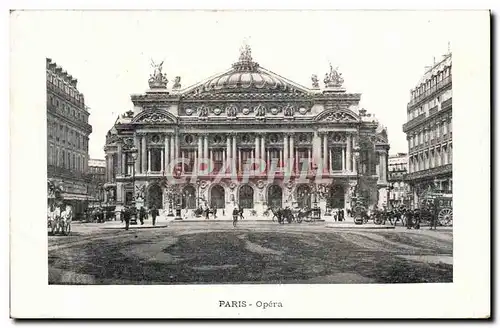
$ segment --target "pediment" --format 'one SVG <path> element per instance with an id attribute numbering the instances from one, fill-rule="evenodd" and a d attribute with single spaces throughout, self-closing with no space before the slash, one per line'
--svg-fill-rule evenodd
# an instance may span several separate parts
<path id="1" fill-rule="evenodd" d="M 341 110 L 338 109 L 334 110 L 328 110 L 321 113 L 316 116 L 315 121 L 322 122 L 331 122 L 354 123 L 359 122 L 359 117 L 355 114 L 352 112 L 348 110 Z"/>
<path id="2" fill-rule="evenodd" d="M 132 121 L 132 123 L 143 124 L 152 124 L 165 123 L 169 124 L 169 123 L 173 124 L 177 123 L 177 119 L 174 115 L 164 110 L 160 110 L 150 109 L 142 112 L 135 117 Z"/>

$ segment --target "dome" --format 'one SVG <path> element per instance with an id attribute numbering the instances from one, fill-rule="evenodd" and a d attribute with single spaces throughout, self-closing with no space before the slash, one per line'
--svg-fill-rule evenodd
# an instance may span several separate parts
<path id="1" fill-rule="evenodd" d="M 243 71 L 231 70 L 231 71 L 220 76 L 214 78 L 204 84 L 204 90 L 207 91 L 233 92 L 238 91 L 244 91 L 251 89 L 254 91 L 260 91 L 267 92 L 271 90 L 286 90 L 287 84 L 280 79 L 260 70 L 253 71 Z"/>
<path id="2" fill-rule="evenodd" d="M 260 67 L 259 64 L 252 60 L 251 51 L 250 47 L 246 46 L 241 52 L 240 56 L 238 61 L 232 65 L 232 69 L 222 74 L 215 77 L 204 83 L 202 89 L 206 92 L 244 92 L 251 89 L 254 92 L 284 91 L 288 89 L 289 84 L 282 79 Z"/>

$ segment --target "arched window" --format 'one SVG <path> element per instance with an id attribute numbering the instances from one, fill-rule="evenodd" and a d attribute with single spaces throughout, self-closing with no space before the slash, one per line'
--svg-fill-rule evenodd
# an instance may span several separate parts
<path id="1" fill-rule="evenodd" d="M 243 208 L 253 208 L 254 206 L 254 191 L 252 187 L 248 185 L 242 185 L 239 191 L 239 205 Z"/>
<path id="2" fill-rule="evenodd" d="M 269 207 L 273 207 L 274 208 L 279 207 L 280 209 L 283 205 L 282 204 L 282 189 L 280 186 L 276 185 L 272 185 L 268 188 L 267 197 L 267 203 Z"/>
<path id="3" fill-rule="evenodd" d="M 225 192 L 223 187 L 219 185 L 215 185 L 211 190 L 210 195 L 210 203 L 212 207 L 220 208 L 224 208 L 225 206 Z"/>
<path id="4" fill-rule="evenodd" d="M 300 209 L 301 208 L 311 208 L 311 196 L 312 194 L 309 186 L 304 184 L 298 186 L 296 191 L 297 203 Z"/>
<path id="5" fill-rule="evenodd" d="M 196 191 L 194 187 L 191 185 L 187 185 L 189 186 L 184 187 L 182 194 L 182 208 L 187 209 L 195 209 L 196 207 Z"/>
<path id="6" fill-rule="evenodd" d="M 329 188 L 329 190 L 327 200 L 327 208 L 339 209 L 345 207 L 344 188 L 340 185 L 334 185 Z"/>

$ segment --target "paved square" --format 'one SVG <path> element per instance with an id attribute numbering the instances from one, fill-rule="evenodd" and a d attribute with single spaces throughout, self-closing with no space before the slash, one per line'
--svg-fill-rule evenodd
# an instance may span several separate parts
<path id="1" fill-rule="evenodd" d="M 235 229 L 230 222 L 159 222 L 160 227 L 151 229 L 138 229 L 135 225 L 129 232 L 122 229 L 105 229 L 111 224 L 74 224 L 72 236 L 49 236 L 49 284 L 163 284 L 306 283 L 397 283 L 452 282 L 453 277 L 452 254 L 453 239 L 451 230 L 410 230 L 400 227 L 391 230 L 329 227 L 324 223 L 311 223 L 279 225 L 271 222 L 258 222 L 240 221 Z"/>

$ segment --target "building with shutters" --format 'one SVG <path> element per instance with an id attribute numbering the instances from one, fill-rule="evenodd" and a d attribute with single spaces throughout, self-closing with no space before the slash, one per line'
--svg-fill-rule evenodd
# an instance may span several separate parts
<path id="1" fill-rule="evenodd" d="M 77 87 L 77 80 L 49 58 L 46 58 L 47 124 L 47 167 L 48 179 L 62 191 L 61 196 L 65 201 L 73 206 L 76 215 L 82 214 L 88 204 L 88 185 L 89 181 L 88 172 L 88 146 L 89 136 L 92 131 L 92 127 L 89 123 L 89 113 L 85 104 L 84 97 Z"/>
<path id="2" fill-rule="evenodd" d="M 408 121 L 403 125 L 403 131 L 407 134 L 408 146 L 408 173 L 405 178 L 411 189 L 412 206 L 417 206 L 421 198 L 428 192 L 452 193 L 452 156 L 453 152 L 452 131 L 452 53 L 448 51 L 439 61 L 428 67 L 415 88 L 411 90 L 411 99 L 407 106 Z"/>
<path id="3" fill-rule="evenodd" d="M 408 172 L 408 153 L 399 153 L 397 154 L 389 155 L 388 164 L 388 177 L 389 194 L 388 201 L 391 208 L 397 207 L 403 205 L 408 206 L 409 198 L 409 187 L 405 180 L 405 177 Z"/>

